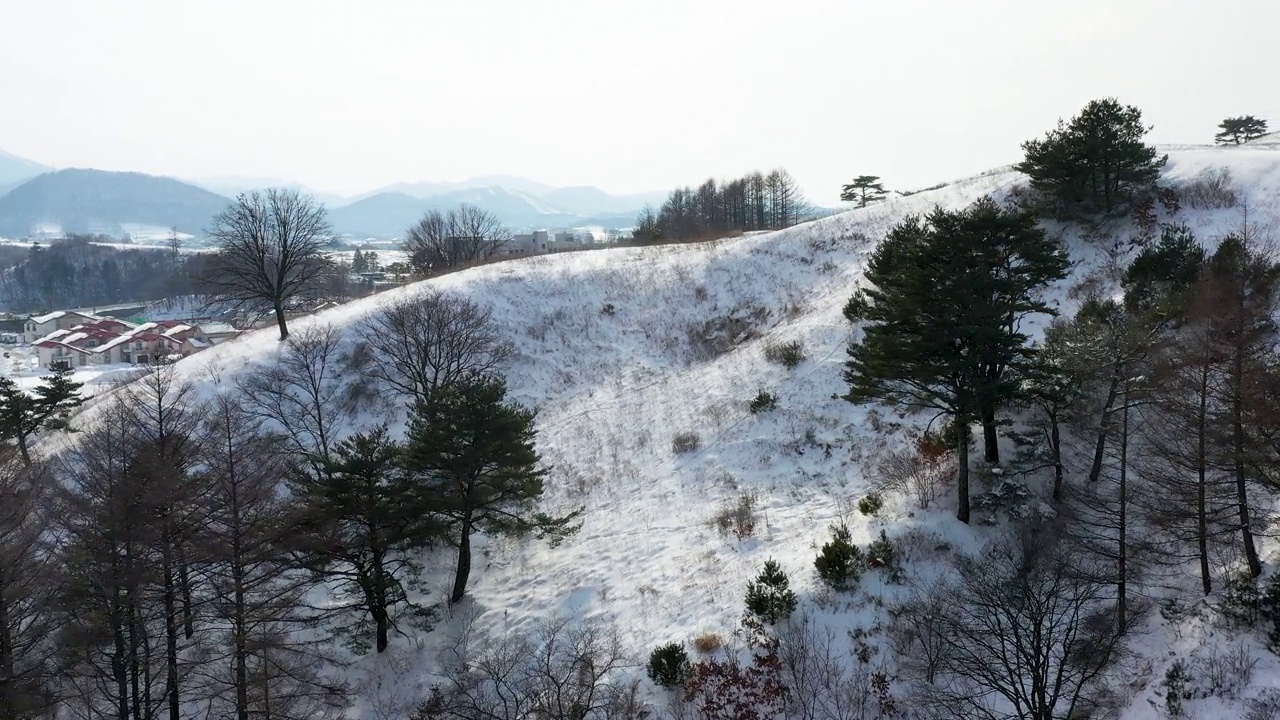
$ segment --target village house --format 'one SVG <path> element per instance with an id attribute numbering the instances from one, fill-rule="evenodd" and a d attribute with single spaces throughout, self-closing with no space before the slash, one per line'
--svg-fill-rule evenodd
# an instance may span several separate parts
<path id="1" fill-rule="evenodd" d="M 55 311 L 47 314 L 29 317 L 25 323 L 23 334 L 24 342 L 33 343 L 51 333 L 58 330 L 68 330 L 86 322 L 93 322 L 100 319 L 95 316 L 75 311 Z"/>
<path id="2" fill-rule="evenodd" d="M 89 320 L 65 329 L 56 329 L 33 342 L 41 368 L 62 365 L 73 368 L 118 363 L 143 364 L 174 356 L 187 356 L 240 334 L 227 323 L 210 323 L 208 333 L 195 325 L 170 320 L 136 325 L 112 318 L 81 317 Z"/>

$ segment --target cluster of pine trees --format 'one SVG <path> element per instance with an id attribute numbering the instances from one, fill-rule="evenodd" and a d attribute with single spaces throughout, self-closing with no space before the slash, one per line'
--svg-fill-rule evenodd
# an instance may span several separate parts
<path id="1" fill-rule="evenodd" d="M 431 620 L 433 604 L 461 601 L 468 585 L 473 532 L 532 534 L 555 541 L 576 530 L 574 513 L 559 517 L 533 511 L 546 473 L 536 452 L 532 412 L 509 402 L 497 367 L 508 354 L 483 311 L 464 299 L 429 294 L 403 300 L 370 321 L 372 329 L 435 327 L 435 335 L 380 336 L 401 351 L 391 355 L 343 345 L 332 328 L 312 328 L 291 336 L 274 363 L 230 385 L 219 381 L 202 393 L 181 378 L 172 366 L 160 366 L 100 401 L 68 442 L 42 446 L 25 464 L 15 444 L 0 459 L 0 539 L 0 714 L 7 718 L 43 718 L 54 706 L 73 717 L 150 718 L 224 717 L 337 718 L 346 704 L 340 681 L 327 672 L 335 642 L 383 651 L 401 624 Z M 413 597 L 421 582 L 423 551 L 451 547 L 457 561 L 453 589 L 446 598 Z M 403 403 L 409 408 L 409 430 L 399 439 L 355 408 Z M 350 380 L 366 376 L 396 378 L 382 400 L 377 389 Z M 10 401 L 0 402 L 0 421 L 7 421 Z M 29 400 L 42 412 L 45 392 Z M 52 405 L 63 412 L 73 401 L 63 398 Z"/>
<path id="2" fill-rule="evenodd" d="M 725 183 L 710 178 L 696 189 L 687 187 L 674 190 L 658 211 L 647 207 L 637 219 L 633 237 L 637 242 L 678 241 L 715 237 L 738 231 L 775 230 L 791 226 L 808 218 L 812 210 L 787 170 L 777 169 L 765 174 L 758 172 Z"/>
<path id="3" fill-rule="evenodd" d="M 1074 317 L 1053 319 L 1041 344 L 1032 344 L 1022 328 L 1031 316 L 1057 317 L 1044 292 L 1067 275 L 1067 255 L 1036 222 L 1039 209 L 1098 218 L 1152 193 L 1162 160 L 1139 140 L 1146 130 L 1136 109 L 1108 100 L 1091 103 L 1081 116 L 1027 146 L 1026 170 L 1037 193 L 1004 207 L 986 198 L 963 210 L 936 210 L 902 222 L 880 243 L 867 268 L 868 286 L 850 298 L 845 315 L 860 325 L 845 371 L 850 400 L 924 409 L 949 420 L 942 434 L 955 450 L 958 519 L 970 521 L 970 427 L 982 427 L 984 462 L 1000 464 L 1000 427 L 1017 424 L 1011 436 L 1024 447 L 1012 463 L 1023 472 L 1049 471 L 1060 531 L 1073 552 L 1104 570 L 1093 575 L 1116 597 L 1115 622 L 1122 632 L 1127 625 L 1132 588 L 1186 560 L 1195 562 L 1204 594 L 1212 590 L 1223 565 L 1240 569 L 1248 582 L 1262 574 L 1256 538 L 1267 526 L 1280 485 L 1280 335 L 1275 318 L 1280 299 L 1280 269 L 1271 246 L 1246 219 L 1227 237 L 1202 239 L 1183 224 L 1166 223 L 1157 238 L 1135 238 L 1140 252 L 1115 276 L 1122 298 L 1088 289 Z"/>

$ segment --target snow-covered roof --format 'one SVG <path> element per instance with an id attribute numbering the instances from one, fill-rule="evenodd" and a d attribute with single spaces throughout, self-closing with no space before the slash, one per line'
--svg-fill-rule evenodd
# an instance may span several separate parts
<path id="1" fill-rule="evenodd" d="M 65 329 L 59 329 L 53 331 L 42 337 L 37 339 L 33 344 L 39 344 L 43 342 L 51 341 L 59 339 L 66 335 L 70 334 L 73 331 Z"/>
<path id="2" fill-rule="evenodd" d="M 47 314 L 38 316 L 31 316 L 29 320 L 37 324 L 42 324 L 56 320 L 69 315 L 74 315 L 96 321 L 100 319 L 93 315 L 76 311 L 54 311 Z"/>
<path id="3" fill-rule="evenodd" d="M 204 335 L 237 334 L 241 332 L 228 323 L 222 322 L 211 322 L 209 323 L 203 323 L 199 325 L 199 329 Z"/>

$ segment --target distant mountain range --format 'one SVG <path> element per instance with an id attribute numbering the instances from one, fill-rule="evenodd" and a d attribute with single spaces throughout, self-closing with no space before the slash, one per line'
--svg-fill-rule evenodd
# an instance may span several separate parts
<path id="1" fill-rule="evenodd" d="M 293 182 L 273 178 L 221 177 L 188 181 L 142 174 L 79 169 L 58 171 L 0 151 L 0 236 L 21 237 L 49 231 L 92 232 L 119 235 L 129 226 L 177 227 L 180 232 L 199 234 L 237 193 L 265 187 L 295 187 L 327 205 L 335 233 L 359 236 L 397 237 L 429 210 L 445 210 L 466 202 L 491 212 L 514 229 L 592 226 L 628 227 L 646 204 L 660 205 L 666 193 L 651 193 L 615 196 L 594 187 L 555 187 L 513 176 L 483 176 L 460 182 L 432 182 L 398 183 L 353 197 L 317 192 Z"/>
<path id="2" fill-rule="evenodd" d="M 184 233 L 198 233 L 207 227 L 211 218 L 226 207 L 227 199 L 203 189 L 172 179 L 142 174 L 79 169 L 69 169 L 42 174 L 21 184 L 0 197 L 0 235 L 20 237 L 57 228 L 64 232 L 88 232 L 121 235 L 125 225 L 141 225 L 165 228 L 174 227 Z"/>

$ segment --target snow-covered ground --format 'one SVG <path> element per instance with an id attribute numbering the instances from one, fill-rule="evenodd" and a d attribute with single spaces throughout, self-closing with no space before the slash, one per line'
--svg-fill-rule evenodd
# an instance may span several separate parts
<path id="1" fill-rule="evenodd" d="M 554 550 L 536 542 L 480 539 L 466 609 L 480 643 L 555 616 L 596 619 L 619 628 L 638 662 L 658 643 L 714 632 L 729 636 L 741 617 L 744 588 L 768 557 L 780 561 L 806 609 L 825 624 L 870 629 L 884 618 L 884 610 L 869 597 L 890 598 L 901 589 L 868 576 L 855 596 L 831 599 L 813 577 L 813 557 L 833 520 L 847 519 L 858 543 L 870 542 L 883 528 L 908 550 L 908 573 L 927 568 L 936 546 L 975 547 L 994 530 L 957 524 L 947 501 L 925 513 L 895 499 L 875 518 L 850 510 L 869 487 L 868 470 L 883 451 L 903 441 L 895 423 L 913 424 L 921 420 L 837 400 L 850 329 L 840 310 L 862 277 L 863 264 L 879 238 L 904 216 L 940 205 L 961 208 L 986 193 L 1003 194 L 1023 178 L 1008 168 L 780 232 L 755 234 L 708 244 L 616 249 L 536 257 L 480 267 L 375 296 L 294 323 L 295 332 L 310 325 L 333 324 L 355 343 L 355 325 L 382 303 L 429 286 L 465 295 L 490 307 L 520 352 L 507 373 L 514 399 L 538 408 L 539 447 L 551 472 L 545 503 L 552 511 L 586 506 L 582 531 Z M 1136 655 L 1123 666 L 1132 694 L 1124 719 L 1160 718 L 1154 707 L 1172 648 L 1186 654 L 1199 644 L 1244 641 L 1259 659 L 1245 697 L 1280 681 L 1280 663 L 1253 640 L 1221 629 L 1194 611 L 1169 622 L 1156 613 L 1131 641 Z M 1187 148 L 1173 152 L 1165 177 L 1176 183 L 1226 165 L 1253 222 L 1280 228 L 1280 154 L 1247 148 Z M 440 656 L 441 643 L 462 620 L 456 612 L 429 634 L 408 641 L 397 636 L 387 654 L 356 659 L 351 671 L 356 684 L 384 705 L 424 698 Z M 256 371 L 279 352 L 274 330 L 264 329 L 185 360 L 177 365 L 193 382 L 206 383 L 211 367 L 225 379 Z M 690 338 L 709 321 L 730 316 L 753 319 L 759 336 L 715 357 L 700 354 Z M 716 531 L 711 516 L 746 493 L 759 495 L 759 522 L 752 537 L 742 540 Z M 1240 209 L 1184 210 L 1176 216 L 1209 243 L 1240 222 Z M 1106 265 L 1105 254 L 1066 232 L 1075 267 L 1071 280 L 1054 290 L 1054 301 L 1069 313 L 1067 287 Z M 764 358 L 768 343 L 802 341 L 807 359 L 791 371 Z M 1240 717 L 1243 706 L 1214 700 L 1191 704 L 1191 717 Z M 433 598 L 440 600 L 452 558 L 446 555 L 429 562 Z M 760 388 L 779 395 L 777 411 L 753 416 L 746 407 Z M 681 432 L 697 432 L 702 442 L 697 452 L 675 455 L 671 438 Z M 404 415 L 363 418 L 403 429 Z M 1265 559 L 1275 561 L 1278 547 L 1265 544 Z M 359 712 L 374 717 L 366 699 Z"/>

